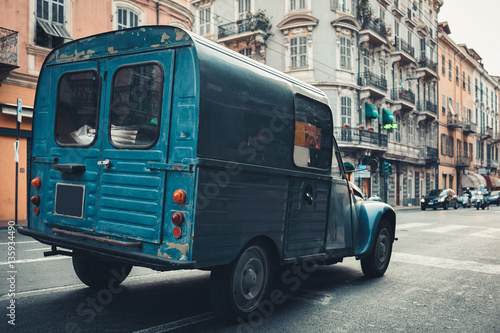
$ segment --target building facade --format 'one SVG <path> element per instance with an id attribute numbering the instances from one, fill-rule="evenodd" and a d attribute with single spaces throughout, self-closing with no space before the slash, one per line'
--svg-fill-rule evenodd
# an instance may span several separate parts
<path id="1" fill-rule="evenodd" d="M 0 0 L 2 19 L 0 23 L 0 146 L 1 153 L 0 161 L 0 220 L 13 220 L 15 213 L 15 180 L 16 170 L 14 158 L 14 143 L 16 139 L 16 110 L 17 98 L 21 99 L 23 119 L 20 127 L 19 170 L 19 216 L 20 220 L 26 219 L 26 198 L 28 161 L 26 157 L 31 143 L 31 125 L 36 85 L 40 68 L 45 58 L 53 48 L 67 41 L 107 31 L 143 25 L 169 24 L 190 30 L 195 18 L 189 9 L 189 2 L 185 0 L 168 1 L 164 0 L 70 0 Z"/>
<path id="2" fill-rule="evenodd" d="M 439 75 L 440 111 L 439 132 L 440 148 L 439 183 L 441 188 L 452 188 L 459 194 L 467 188 L 476 189 L 481 185 L 490 190 L 500 187 L 500 182 L 498 178 L 498 144 L 500 140 L 498 136 L 498 101 L 499 89 L 498 80 L 488 74 L 484 67 L 481 57 L 472 49 L 463 44 L 456 44 L 450 37 L 451 29 L 446 22 L 439 23 Z"/>
<path id="3" fill-rule="evenodd" d="M 259 0 L 191 0 L 195 21 L 194 31 L 234 50 L 322 89 L 330 100 L 337 141 L 342 150 L 344 161 L 356 170 L 361 165 L 369 165 L 374 160 L 387 166 L 376 172 L 351 172 L 351 180 L 358 184 L 368 196 L 376 195 L 392 205 L 418 205 L 422 194 L 437 186 L 438 134 L 437 14 L 443 0 L 339 0 L 323 1 L 301 0 L 282 0 L 270 2 Z"/>

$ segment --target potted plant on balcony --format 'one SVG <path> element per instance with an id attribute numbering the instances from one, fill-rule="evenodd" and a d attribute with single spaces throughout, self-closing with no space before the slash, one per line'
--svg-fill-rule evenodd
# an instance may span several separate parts
<path id="1" fill-rule="evenodd" d="M 343 123 L 342 129 L 350 129 L 350 124 L 349 123 L 345 123 L 344 125 Z"/>
<path id="2" fill-rule="evenodd" d="M 368 126 L 368 132 L 371 132 L 369 133 L 374 132 L 374 127 L 370 126 L 369 128 Z"/>
<path id="3" fill-rule="evenodd" d="M 358 128 L 359 131 L 363 131 L 365 129 L 365 125 L 361 124 L 360 124 Z"/>

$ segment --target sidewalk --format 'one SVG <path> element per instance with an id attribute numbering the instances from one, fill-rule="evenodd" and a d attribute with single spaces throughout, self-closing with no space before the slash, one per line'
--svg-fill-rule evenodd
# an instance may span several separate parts
<path id="1" fill-rule="evenodd" d="M 397 211 L 400 210 L 420 210 L 420 206 L 394 206 L 393 209 Z"/>
<path id="2" fill-rule="evenodd" d="M 13 221 L 14 220 L 0 220 L 0 229 L 5 229 L 9 226 L 9 221 Z M 17 226 L 27 226 L 27 220 L 19 220 Z M 12 222 L 11 223 L 10 225 L 12 225 Z"/>

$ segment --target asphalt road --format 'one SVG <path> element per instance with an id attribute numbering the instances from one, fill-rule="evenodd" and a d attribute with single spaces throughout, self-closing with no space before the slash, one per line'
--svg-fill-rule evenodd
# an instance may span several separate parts
<path id="1" fill-rule="evenodd" d="M 160 273 L 136 267 L 120 289 L 93 291 L 81 284 L 73 271 L 70 258 L 61 256 L 43 258 L 43 252 L 49 247 L 21 235 L 16 235 L 16 252 L 15 273 L 9 273 L 8 256 L 8 230 L 0 230 L 0 306 L 2 313 L 0 325 L 0 332 L 139 332 L 143 333 L 166 332 L 421 332 L 500 332 L 500 206 L 485 211 L 470 209 L 428 211 L 410 210 L 397 212 L 398 223 L 392 260 L 386 275 L 377 279 L 367 279 L 363 275 L 358 261 L 350 257 L 340 264 L 316 267 L 312 273 L 301 271 L 293 283 L 277 274 L 275 288 L 286 292 L 282 304 L 269 304 L 258 313 L 249 324 L 228 324 L 214 317 L 210 308 L 208 291 L 209 273 L 201 271 L 180 271 Z M 8 324 L 11 300 L 15 300 L 15 326 Z M 11 288 L 15 288 L 15 298 L 8 296 Z"/>

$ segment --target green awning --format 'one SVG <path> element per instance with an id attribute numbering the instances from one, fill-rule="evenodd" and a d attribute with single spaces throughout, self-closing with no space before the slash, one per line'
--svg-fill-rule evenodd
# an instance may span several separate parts
<path id="1" fill-rule="evenodd" d="M 382 110 L 383 118 L 383 124 L 393 124 L 395 121 L 395 119 L 392 113 L 389 111 L 385 109 Z"/>
<path id="2" fill-rule="evenodd" d="M 368 103 L 365 103 L 365 117 L 368 118 L 379 118 L 379 115 L 377 109 L 372 105 Z"/>

